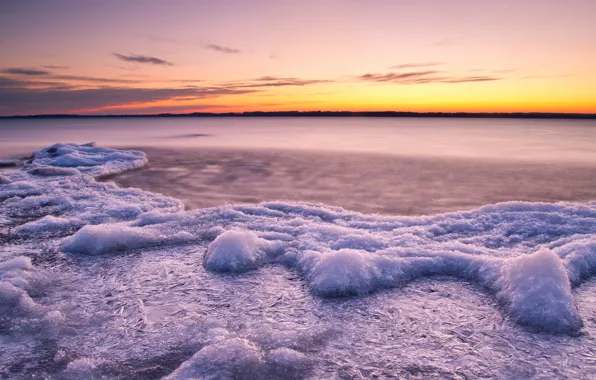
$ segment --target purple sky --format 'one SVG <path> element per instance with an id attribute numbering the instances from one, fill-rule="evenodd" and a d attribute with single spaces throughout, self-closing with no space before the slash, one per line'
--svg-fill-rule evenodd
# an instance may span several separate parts
<path id="1" fill-rule="evenodd" d="M 0 6 L 0 115 L 67 112 L 120 113 L 207 110 L 215 111 L 268 109 L 294 109 L 512 111 L 551 111 L 596 112 L 596 0 L 546 1 L 531 0 L 513 1 L 431 0 L 411 1 L 369 0 L 242 1 L 238 0 L 202 1 L 52 1 L 4 0 Z"/>

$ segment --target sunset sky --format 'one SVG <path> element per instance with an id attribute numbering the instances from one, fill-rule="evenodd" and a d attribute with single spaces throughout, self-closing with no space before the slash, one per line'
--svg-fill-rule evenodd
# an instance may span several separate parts
<path id="1" fill-rule="evenodd" d="M 112 114 L 296 110 L 403 111 L 523 111 L 596 113 L 596 0 L 547 1 L 543 0 L 301 0 L 135 1 L 27 0 L 4 0 L 0 2 L 0 115 L 67 113 Z"/>

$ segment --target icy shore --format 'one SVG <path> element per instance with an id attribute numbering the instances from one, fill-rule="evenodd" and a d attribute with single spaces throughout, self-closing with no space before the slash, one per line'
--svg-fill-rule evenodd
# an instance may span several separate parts
<path id="1" fill-rule="evenodd" d="M 182 286 L 188 294 L 214 291 L 194 281 L 200 277 L 232 294 L 244 291 L 232 285 L 255 272 L 264 290 L 276 276 L 266 274 L 284 268 L 315 302 L 344 296 L 369 297 L 382 289 L 401 288 L 414 281 L 429 278 L 464 281 L 476 285 L 496 300 L 496 304 L 509 323 L 523 326 L 531 334 L 567 334 L 576 340 L 584 324 L 573 290 L 596 273 L 596 203 L 540 203 L 510 202 L 485 206 L 476 210 L 421 217 L 393 217 L 366 215 L 323 205 L 275 202 L 252 205 L 232 205 L 184 212 L 182 204 L 175 199 L 137 189 L 121 189 L 111 183 L 96 182 L 96 178 L 141 167 L 148 162 L 143 152 L 115 150 L 87 145 L 57 144 L 34 153 L 32 159 L 19 171 L 9 172 L 0 177 L 0 222 L 6 229 L 0 251 L 0 321 L 0 339 L 7 345 L 6 354 L 0 359 L 7 367 L 21 356 L 36 357 L 36 343 L 50 339 L 58 346 L 75 347 L 83 338 L 99 344 L 100 350 L 83 345 L 85 353 L 64 357 L 51 376 L 73 378 L 107 370 L 101 356 L 113 350 L 115 356 L 146 355 L 143 344 L 161 339 L 160 347 L 177 344 L 188 329 L 203 321 L 191 340 L 196 353 L 168 375 L 172 379 L 209 378 L 276 378 L 281 372 L 300 378 L 315 371 L 314 342 L 304 347 L 297 343 L 313 332 L 298 333 L 290 338 L 275 337 L 264 342 L 223 322 L 203 322 L 212 316 L 198 305 L 182 302 L 176 294 L 176 304 L 154 300 L 156 288 L 167 294 Z M 111 267 L 116 263 L 145 268 L 128 276 Z M 126 325 L 115 323 L 126 312 L 132 313 Z M 106 304 L 118 292 L 121 303 Z M 177 331 L 165 339 L 165 327 Z M 30 353 L 18 345 L 29 341 Z M 123 344 L 113 340 L 124 333 Z M 325 340 L 334 334 L 320 331 Z M 279 295 L 291 288 L 278 288 Z"/>

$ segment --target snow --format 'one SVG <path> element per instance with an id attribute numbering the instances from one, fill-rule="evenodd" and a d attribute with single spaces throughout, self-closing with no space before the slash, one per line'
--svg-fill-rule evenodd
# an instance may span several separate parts
<path id="1" fill-rule="evenodd" d="M 47 215 L 40 219 L 20 225 L 13 230 L 13 234 L 21 236 L 28 236 L 36 234 L 50 233 L 67 229 L 76 229 L 82 227 L 82 222 L 76 218 L 67 218 L 55 217 L 51 215 Z"/>
<path id="2" fill-rule="evenodd" d="M 67 379 L 103 371 L 94 361 L 109 352 L 113 361 L 168 353 L 174 347 L 184 347 L 195 354 L 167 374 L 169 379 L 224 378 L 239 375 L 276 378 L 284 374 L 304 374 L 326 368 L 366 377 L 388 367 L 346 363 L 336 365 L 347 352 L 365 362 L 389 360 L 383 355 L 406 355 L 400 371 L 426 373 L 409 346 L 427 342 L 425 360 L 451 368 L 451 364 L 435 362 L 433 350 L 451 350 L 453 333 L 461 344 L 474 340 L 473 362 L 491 367 L 483 376 L 505 372 L 515 378 L 531 372 L 506 369 L 512 356 L 537 357 L 551 345 L 538 331 L 565 345 L 544 368 L 563 371 L 572 378 L 587 362 L 578 355 L 573 370 L 560 365 L 571 353 L 596 347 L 592 339 L 572 340 L 593 324 L 588 316 L 591 304 L 577 302 L 579 291 L 596 272 L 596 203 L 544 203 L 510 202 L 485 206 L 475 210 L 420 217 L 366 215 L 323 205 L 277 202 L 254 205 L 231 205 L 185 212 L 180 200 L 95 180 L 99 177 L 139 167 L 148 162 L 143 152 L 114 150 L 90 145 L 58 144 L 33 153 L 33 160 L 20 170 L 6 173 L 0 191 L 0 213 L 9 244 L 0 245 L 0 315 L 8 332 L 0 341 L 8 346 L 3 363 L 35 355 L 35 344 L 51 337 L 77 353 L 68 365 L 63 374 Z M 483 339 L 491 339 L 490 353 L 502 340 L 502 333 L 524 342 L 523 348 L 507 351 L 494 362 L 483 356 Z M 318 325 L 341 329 L 341 334 L 309 334 Z M 44 176 L 31 173 L 50 168 L 69 172 Z M 221 321 L 221 325 L 206 327 L 208 316 Z M 293 335 L 286 332 L 308 327 L 308 331 Z M 425 310 L 426 304 L 441 304 L 433 311 Z M 341 342 L 326 348 L 326 342 L 336 339 Z M 452 358 L 461 367 L 469 364 Z M 192 326 L 199 333 L 187 333 Z"/>
<path id="3" fill-rule="evenodd" d="M 229 333 L 222 328 L 210 330 L 208 334 L 216 331 L 216 334 L 223 334 L 218 338 L 213 338 L 214 342 L 204 347 L 190 358 L 179 366 L 173 373 L 166 377 L 167 380 L 214 379 L 295 379 L 303 378 L 307 375 L 311 368 L 313 360 L 305 354 L 290 348 L 284 347 L 277 348 L 267 351 L 253 342 L 246 339 L 234 338 L 228 338 Z"/>
<path id="4" fill-rule="evenodd" d="M 0 174 L 0 185 L 9 184 L 11 182 L 10 178 L 7 177 L 7 176 Z"/>
<path id="5" fill-rule="evenodd" d="M 35 168 L 51 167 L 60 168 L 76 168 L 83 173 L 97 177 L 116 174 L 125 171 L 141 167 L 147 164 L 147 160 L 146 156 L 143 152 L 137 151 L 124 151 L 101 147 L 96 147 L 94 143 L 82 144 L 83 145 L 59 143 L 33 153 L 33 162 L 27 166 Z"/>
<path id="6" fill-rule="evenodd" d="M 572 293 L 569 279 L 563 263 L 552 250 L 543 249 L 535 253 L 506 261 L 501 270 L 501 275 L 496 284 L 501 289 L 497 294 L 500 299 L 507 303 L 516 321 L 521 324 L 539 328 L 541 331 L 558 333 L 579 331 L 583 324 Z"/>
<path id="7" fill-rule="evenodd" d="M 237 231 L 232 230 L 224 232 L 220 235 L 212 242 L 208 246 L 204 259 L 204 264 L 207 269 L 218 272 L 243 272 L 257 267 L 263 263 L 266 257 L 264 247 L 267 242 L 259 237 L 254 233 L 250 231 Z"/>
<path id="8" fill-rule="evenodd" d="M 64 240 L 63 249 L 67 252 L 71 252 L 94 255 L 110 252 L 114 252 L 145 248 L 167 243 L 176 244 L 192 241 L 194 237 L 192 234 L 182 231 L 169 236 L 162 235 L 157 232 L 137 227 L 129 227 L 118 224 L 105 224 L 101 225 L 89 225 L 82 228 L 74 235 Z"/>
<path id="9" fill-rule="evenodd" d="M 244 339 L 234 338 L 210 345 L 202 349 L 191 358 L 182 364 L 179 368 L 165 379 L 169 380 L 211 379 L 254 379 L 258 378 L 259 370 L 263 363 L 262 352 L 250 342 Z"/>

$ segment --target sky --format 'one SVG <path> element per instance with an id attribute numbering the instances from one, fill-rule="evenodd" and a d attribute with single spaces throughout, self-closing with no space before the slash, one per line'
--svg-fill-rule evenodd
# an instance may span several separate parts
<path id="1" fill-rule="evenodd" d="M 138 0 L 1 0 L 0 5 L 0 116 L 66 113 L 89 114 L 131 114 L 311 110 L 458 112 L 561 112 L 596 113 L 596 0 L 503 0 L 499 1 L 465 0 L 178 0 L 166 1 Z"/>

